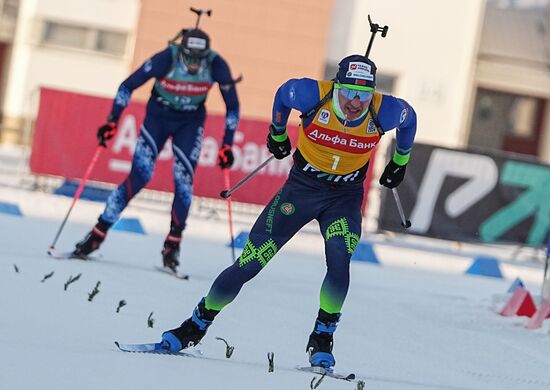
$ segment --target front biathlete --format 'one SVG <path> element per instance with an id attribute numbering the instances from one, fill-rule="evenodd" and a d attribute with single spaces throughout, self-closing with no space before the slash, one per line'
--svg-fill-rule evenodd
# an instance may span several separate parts
<path id="1" fill-rule="evenodd" d="M 222 169 L 231 167 L 233 160 L 231 147 L 239 119 L 239 105 L 235 85 L 226 61 L 218 54 L 210 49 L 209 36 L 201 30 L 194 29 L 184 32 L 181 44 L 172 44 L 149 59 L 120 85 L 106 124 L 99 129 L 98 138 L 102 144 L 114 136 L 119 118 L 130 100 L 132 92 L 152 78 L 156 79 L 146 109 L 146 115 L 137 141 L 130 174 L 110 195 L 96 225 L 82 241 L 77 244 L 72 256 L 83 258 L 98 248 L 105 238 L 108 230 L 119 218 L 121 213 L 135 195 L 145 186 L 152 176 L 155 162 L 167 139 L 171 136 L 174 159 L 173 169 L 175 190 L 171 213 L 170 230 L 165 240 L 162 252 L 164 267 L 174 272 L 179 264 L 179 250 L 182 232 L 185 227 L 191 203 L 193 178 L 200 154 L 206 114 L 204 103 L 213 84 L 217 82 L 226 107 L 225 130 L 219 154 L 219 164 Z"/>
<path id="2" fill-rule="evenodd" d="M 268 149 L 278 160 L 290 155 L 291 145 L 285 129 L 292 108 L 303 113 L 297 149 L 294 154 L 294 163 L 287 181 L 265 208 L 255 223 L 238 261 L 223 271 L 214 282 L 206 296 L 198 303 L 191 316 L 179 327 L 163 333 L 159 349 L 177 351 L 199 343 L 216 316 L 223 308 L 234 300 L 245 283 L 258 274 L 292 236 L 311 220 L 317 219 L 324 239 L 327 271 L 321 287 L 319 312 L 306 348 L 311 366 L 329 368 L 335 365 L 333 351 L 333 336 L 339 321 L 349 285 L 350 260 L 361 234 L 363 183 L 372 151 L 378 143 L 383 132 L 397 128 L 397 147 L 379 182 L 389 188 L 397 187 L 404 177 L 416 130 L 416 115 L 412 107 L 402 99 L 374 92 L 376 65 L 363 55 L 352 55 L 341 60 L 336 80 L 291 79 L 281 86 L 275 95 L 270 132 L 267 138 Z"/>
<path id="3" fill-rule="evenodd" d="M 303 113 L 297 149 L 294 155 L 294 164 L 286 182 L 263 211 L 253 226 L 243 251 L 237 262 L 225 269 L 215 280 L 206 296 L 201 299 L 189 318 L 178 327 L 164 332 L 160 343 L 151 345 L 154 351 L 176 352 L 199 343 L 220 311 L 235 299 L 243 286 L 263 269 L 287 241 L 307 223 L 314 219 L 318 220 L 324 241 L 327 270 L 321 287 L 319 308 L 313 331 L 309 336 L 306 349 L 312 367 L 330 371 L 335 364 L 333 353 L 333 335 L 338 325 L 350 282 L 350 259 L 361 236 L 361 207 L 363 196 L 363 183 L 372 151 L 379 141 L 382 133 L 397 128 L 397 148 L 380 178 L 380 183 L 392 189 L 402 182 L 413 145 L 416 128 L 416 115 L 412 107 L 402 99 L 375 92 L 376 66 L 368 57 L 360 55 L 352 55 L 341 60 L 335 80 L 291 79 L 281 86 L 275 95 L 270 130 L 266 141 L 269 150 L 278 160 L 287 157 L 291 151 L 291 144 L 286 131 L 286 125 L 292 108 Z M 126 350 L 140 349 L 137 345 Z"/>

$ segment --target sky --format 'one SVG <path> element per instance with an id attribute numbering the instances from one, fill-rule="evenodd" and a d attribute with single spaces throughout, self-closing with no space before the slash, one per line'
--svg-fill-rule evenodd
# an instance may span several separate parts
<path id="1" fill-rule="evenodd" d="M 0 388 L 5 389 L 204 389 L 309 389 L 313 375 L 295 370 L 296 365 L 307 365 L 305 347 L 317 313 L 319 290 L 325 270 L 321 237 L 308 233 L 295 237 L 217 318 L 199 347 L 205 359 L 119 352 L 113 343 L 158 342 L 163 331 L 176 327 L 187 318 L 219 272 L 231 263 L 227 222 L 223 214 L 207 219 L 197 211 L 191 215 L 182 246 L 182 270 L 190 274 L 190 281 L 180 280 L 153 270 L 161 263 L 160 252 L 169 221 L 167 209 L 131 206 L 123 216 L 140 218 L 146 234 L 112 230 L 98 254 L 98 261 L 54 260 L 45 254 L 71 202 L 67 198 L 0 185 L 0 202 L 17 204 L 23 216 L 0 213 L 0 345 Z M 449 389 L 456 390 L 535 390 L 550 389 L 550 319 L 541 330 L 526 330 L 524 317 L 502 317 L 496 313 L 508 299 L 507 291 L 516 275 L 508 270 L 504 279 L 464 275 L 464 258 L 387 245 L 375 247 L 382 265 L 352 261 L 351 286 L 335 338 L 336 372 L 357 374 L 369 390 Z M 102 208 L 102 204 L 82 200 L 77 203 L 57 243 L 58 250 L 68 250 L 91 228 Z M 356 384 L 326 378 L 318 389 L 356 389 Z M 222 337 L 236 349 L 231 359 L 225 359 L 225 345 L 215 337 Z M 526 285 L 535 296 L 540 289 L 537 277 L 527 278 Z M 266 353 L 274 352 L 275 370 L 269 374 Z M 89 295 L 99 281 L 99 293 L 89 302 Z M 63 290 L 66 281 L 80 274 L 80 278 Z M 247 228 L 248 222 L 236 225 L 236 231 Z M 115 312 L 121 299 L 127 304 Z M 541 276 L 541 266 L 531 267 Z M 153 328 L 148 326 L 149 315 L 153 320 Z"/>

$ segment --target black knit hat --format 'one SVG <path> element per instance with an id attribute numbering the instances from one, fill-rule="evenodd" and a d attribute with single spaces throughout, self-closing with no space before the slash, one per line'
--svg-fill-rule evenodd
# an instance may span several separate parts
<path id="1" fill-rule="evenodd" d="M 351 55 L 341 60 L 339 64 L 339 69 L 336 76 L 337 80 L 340 84 L 346 84 L 369 87 L 374 89 L 376 84 L 376 66 L 373 61 L 362 55 Z"/>
<path id="2" fill-rule="evenodd" d="M 203 58 L 207 56 L 209 52 L 210 48 L 210 39 L 208 35 L 203 31 L 199 29 L 191 29 L 184 33 L 182 38 L 181 49 L 182 53 L 186 56 L 194 58 Z"/>

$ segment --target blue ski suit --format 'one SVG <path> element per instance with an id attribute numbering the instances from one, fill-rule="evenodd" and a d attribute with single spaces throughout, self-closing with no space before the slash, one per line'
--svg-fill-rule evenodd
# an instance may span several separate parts
<path id="1" fill-rule="evenodd" d="M 164 50 L 151 57 L 138 69 L 122 82 L 115 97 L 108 121 L 117 122 L 122 112 L 129 102 L 132 92 L 151 78 L 156 79 L 146 109 L 146 115 L 140 130 L 130 173 L 124 181 L 109 196 L 104 210 L 99 219 L 108 226 L 114 224 L 131 199 L 145 186 L 152 176 L 155 162 L 167 139 L 171 136 L 174 159 L 173 168 L 175 191 L 171 214 L 171 233 L 178 236 L 185 227 L 192 198 L 192 185 L 202 143 L 206 113 L 204 103 L 211 87 L 217 82 L 226 107 L 225 131 L 221 145 L 231 146 L 239 118 L 239 102 L 230 70 L 225 60 L 214 51 L 210 52 L 205 66 L 196 74 L 189 74 L 179 53 L 179 45 L 171 44 Z"/>
<path id="2" fill-rule="evenodd" d="M 244 284 L 258 274 L 290 238 L 294 236 L 303 226 L 315 218 L 319 223 L 320 231 L 324 239 L 327 270 L 320 292 L 320 309 L 330 314 L 340 313 L 349 287 L 349 267 L 351 257 L 360 238 L 362 220 L 361 207 L 364 193 L 363 184 L 372 150 L 380 140 L 381 132 L 397 129 L 397 147 L 395 153 L 398 158 L 407 159 L 411 151 L 416 131 L 416 115 L 412 107 L 404 100 L 393 96 L 376 93 L 372 96 L 373 107 L 381 128 L 376 127 L 372 112 L 354 121 L 346 122 L 334 114 L 332 99 L 328 99 L 324 104 L 311 112 L 332 87 L 333 81 L 326 80 L 320 81 L 305 78 L 289 80 L 280 87 L 275 96 L 272 117 L 273 124 L 285 128 L 291 109 L 299 110 L 302 114 L 297 150 L 294 154 L 294 164 L 286 182 L 264 209 L 253 226 L 242 254 L 236 262 L 221 273 L 214 282 L 205 298 L 206 309 L 219 311 L 234 300 Z"/>

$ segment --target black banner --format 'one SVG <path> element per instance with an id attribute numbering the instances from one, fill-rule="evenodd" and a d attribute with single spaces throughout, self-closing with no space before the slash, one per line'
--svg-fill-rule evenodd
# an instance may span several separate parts
<path id="1" fill-rule="evenodd" d="M 545 246 L 550 224 L 550 166 L 542 164 L 537 159 L 503 152 L 450 149 L 415 143 L 404 181 L 397 189 L 406 215 L 412 221 L 412 227 L 406 230 L 410 233 L 437 238 L 461 241 L 500 242 L 512 243 L 537 247 Z M 382 187 L 379 229 L 400 232 L 404 231 L 391 190 Z M 394 151 L 394 143 L 390 150 Z"/>

